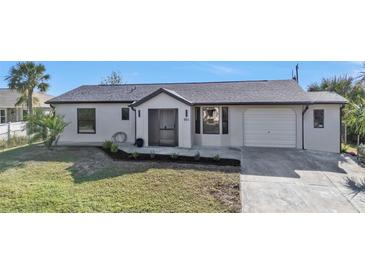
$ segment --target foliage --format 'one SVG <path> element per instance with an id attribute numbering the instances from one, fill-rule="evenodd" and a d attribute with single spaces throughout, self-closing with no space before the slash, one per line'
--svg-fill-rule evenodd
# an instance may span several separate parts
<path id="1" fill-rule="evenodd" d="M 353 78 L 346 75 L 342 75 L 344 76 L 335 76 L 331 78 L 323 78 L 321 82 L 322 83 L 314 83 L 310 85 L 309 84 L 308 91 L 330 91 L 335 92 L 343 96 L 347 97 L 350 92 L 351 94 L 351 92 L 353 88 Z"/>
<path id="2" fill-rule="evenodd" d="M 341 147 L 341 153 L 347 153 L 350 147 L 348 144 L 342 144 Z"/>
<path id="3" fill-rule="evenodd" d="M 365 62 L 363 62 L 362 71 L 359 72 L 359 76 L 357 78 L 360 84 L 365 84 Z"/>
<path id="4" fill-rule="evenodd" d="M 113 153 L 116 153 L 118 150 L 118 146 L 116 144 L 112 143 L 110 147 L 110 151 Z"/>
<path id="5" fill-rule="evenodd" d="M 28 138 L 24 136 L 18 136 L 14 135 L 8 140 L 0 140 L 0 149 L 4 149 L 9 148 L 20 146 L 28 144 Z"/>
<path id="6" fill-rule="evenodd" d="M 28 130 L 30 134 L 34 134 L 32 138 L 40 137 L 44 141 L 49 149 L 53 144 L 57 144 L 58 138 L 68 124 L 64 122 L 63 117 L 52 113 L 45 114 L 41 109 L 35 109 L 33 114 L 27 116 L 28 126 Z"/>
<path id="7" fill-rule="evenodd" d="M 112 73 L 103 80 L 101 82 L 102 85 L 122 85 L 123 83 L 122 79 L 122 75 L 118 72 L 112 71 Z"/>
<path id="8" fill-rule="evenodd" d="M 113 143 L 111 140 L 105 140 L 102 146 L 105 150 L 110 150 L 111 147 Z"/>
<path id="9" fill-rule="evenodd" d="M 220 158 L 219 154 L 217 154 L 213 156 L 213 160 L 218 162 L 220 159 Z"/>
<path id="10" fill-rule="evenodd" d="M 34 91 L 45 92 L 48 90 L 49 86 L 48 81 L 50 78 L 49 74 L 44 73 L 46 70 L 44 64 L 37 64 L 33 62 L 21 62 L 10 68 L 9 75 L 5 79 L 8 83 L 9 88 L 17 90 L 21 95 L 17 103 L 21 104 L 26 101 L 28 112 L 31 115 L 33 112 L 33 95 Z"/>
<path id="11" fill-rule="evenodd" d="M 130 154 L 130 157 L 134 159 L 135 160 L 137 160 L 139 156 L 139 153 L 138 152 L 134 152 Z"/>
<path id="12" fill-rule="evenodd" d="M 365 136 L 365 99 L 363 98 L 359 98 L 361 99 L 357 99 L 358 103 L 351 101 L 346 105 L 344 119 L 347 125 L 351 127 L 354 133 L 359 136 Z M 359 145 L 359 140 L 358 138 L 358 144 L 356 145 Z"/>

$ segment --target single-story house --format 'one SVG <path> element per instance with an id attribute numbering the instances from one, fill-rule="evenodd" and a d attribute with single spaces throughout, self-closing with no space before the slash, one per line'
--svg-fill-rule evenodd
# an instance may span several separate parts
<path id="1" fill-rule="evenodd" d="M 20 95 L 16 90 L 5 88 L 0 88 L 0 124 L 4 123 L 15 122 L 23 121 L 24 117 L 27 113 L 27 109 L 26 105 L 16 105 Z M 40 108 L 46 111 L 50 111 L 51 109 L 49 105 L 44 102 L 54 97 L 44 93 L 39 93 L 35 92 L 32 96 L 36 98 L 34 106 L 36 108 Z"/>
<path id="2" fill-rule="evenodd" d="M 127 142 L 134 143 L 137 138 L 142 138 L 145 146 L 173 146 L 185 148 L 208 146 L 241 147 L 246 146 L 297 148 L 340 153 L 341 107 L 348 101 L 334 92 L 306 92 L 293 80 L 263 80 L 261 81 L 239 81 L 215 82 L 178 83 L 107 85 L 84 85 L 63 94 L 48 101 L 58 114 L 64 116 L 65 121 L 69 123 L 59 140 L 59 144 L 68 145 L 99 145 L 105 140 L 110 140 L 115 132 L 124 132 L 127 136 Z"/>

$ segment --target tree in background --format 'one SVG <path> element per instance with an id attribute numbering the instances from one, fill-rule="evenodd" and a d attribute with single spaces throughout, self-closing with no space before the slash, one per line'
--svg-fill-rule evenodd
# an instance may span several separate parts
<path id="1" fill-rule="evenodd" d="M 352 77 L 345 75 L 341 76 L 337 76 L 330 78 L 323 78 L 320 83 L 314 83 L 308 86 L 308 91 L 313 92 L 320 91 L 324 91 L 335 92 L 346 98 L 349 102 L 344 109 L 344 120 L 347 129 L 346 132 L 348 132 L 349 139 L 355 142 L 359 145 L 360 139 L 365 137 L 365 114 L 364 110 L 365 104 L 365 92 L 364 85 L 362 85 L 360 80 L 356 81 L 355 79 L 361 79 L 358 77 Z"/>
<path id="2" fill-rule="evenodd" d="M 361 145 L 360 144 L 360 136 L 365 136 L 365 99 L 363 98 L 359 98 L 357 102 L 357 103 L 350 101 L 348 105 L 346 106 L 345 110 L 345 114 L 344 116 L 346 124 L 353 129 L 353 131 L 357 136 L 357 146 Z"/>
<path id="3" fill-rule="evenodd" d="M 352 92 L 354 79 L 353 78 L 346 75 L 342 76 L 335 76 L 331 78 L 323 78 L 321 82 L 322 83 L 314 83 L 310 85 L 309 84 L 308 91 L 314 92 L 312 91 L 333 91 L 341 95 L 346 97 L 348 94 Z"/>
<path id="4" fill-rule="evenodd" d="M 122 79 L 122 75 L 118 72 L 113 71 L 112 73 L 103 80 L 101 82 L 102 85 L 122 85 L 123 83 Z"/>
<path id="5" fill-rule="evenodd" d="M 28 113 L 30 116 L 33 112 L 33 95 L 34 91 L 45 92 L 48 90 L 49 86 L 48 81 L 50 78 L 49 74 L 45 74 L 46 70 L 44 64 L 36 64 L 33 62 L 22 62 L 18 63 L 10 69 L 9 75 L 5 78 L 8 83 L 9 88 L 17 90 L 20 94 L 20 102 L 24 103 L 25 100 L 26 102 Z"/>
<path id="6" fill-rule="evenodd" d="M 360 71 L 358 78 L 359 79 L 359 83 L 363 85 L 365 84 L 365 62 L 363 62 L 362 71 Z"/>

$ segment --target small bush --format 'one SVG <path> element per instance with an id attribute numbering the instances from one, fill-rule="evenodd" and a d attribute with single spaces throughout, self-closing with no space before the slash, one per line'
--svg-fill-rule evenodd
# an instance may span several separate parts
<path id="1" fill-rule="evenodd" d="M 219 154 L 217 154 L 213 156 L 213 160 L 218 162 L 220 159 L 220 158 Z"/>
<path id="2" fill-rule="evenodd" d="M 110 150 L 113 143 L 113 142 L 109 140 L 105 140 L 102 146 L 104 149 L 109 150 Z"/>
<path id="3" fill-rule="evenodd" d="M 138 152 L 134 152 L 130 154 L 130 157 L 134 159 L 135 160 L 137 160 L 139 156 L 139 153 Z"/>
<path id="4" fill-rule="evenodd" d="M 194 156 L 194 160 L 199 161 L 200 159 L 200 155 L 199 150 Z"/>
<path id="5" fill-rule="evenodd" d="M 341 148 L 341 153 L 346 153 L 349 148 L 349 145 L 347 144 L 343 144 Z"/>
<path id="6" fill-rule="evenodd" d="M 118 146 L 116 144 L 112 143 L 110 147 L 110 151 L 113 153 L 116 153 L 118 150 Z"/>
<path id="7" fill-rule="evenodd" d="M 151 159 L 155 159 L 156 155 L 154 151 L 152 151 L 154 150 L 150 151 L 150 157 Z"/>
<path id="8" fill-rule="evenodd" d="M 178 158 L 178 154 L 176 153 L 174 153 L 170 155 L 171 159 L 176 160 Z"/>

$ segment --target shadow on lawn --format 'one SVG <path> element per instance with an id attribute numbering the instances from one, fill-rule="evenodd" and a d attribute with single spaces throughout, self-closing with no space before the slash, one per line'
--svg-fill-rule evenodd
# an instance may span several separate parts
<path id="1" fill-rule="evenodd" d="M 140 161 L 116 161 L 111 158 L 103 151 L 99 148 L 91 147 L 55 147 L 51 149 L 47 149 L 44 145 L 37 144 L 24 147 L 16 148 L 0 153 L 0 173 L 12 168 L 24 168 L 27 162 L 59 162 L 68 164 L 68 167 L 65 168 L 71 175 L 75 183 L 83 183 L 121 176 L 134 173 L 142 173 L 152 168 L 155 169 L 194 170 L 209 171 L 220 171 L 228 173 L 236 173 L 240 171 L 238 167 L 204 165 L 194 164 L 187 164 L 168 162 Z"/>

